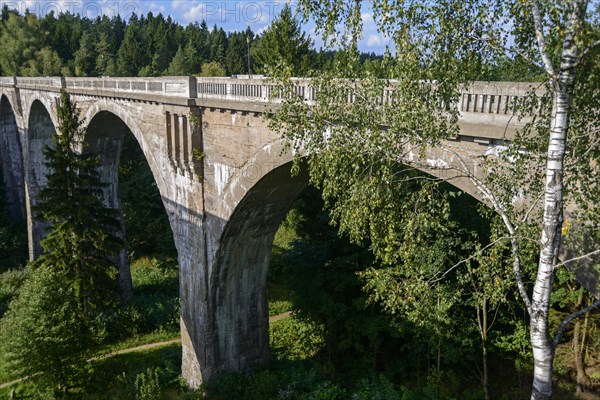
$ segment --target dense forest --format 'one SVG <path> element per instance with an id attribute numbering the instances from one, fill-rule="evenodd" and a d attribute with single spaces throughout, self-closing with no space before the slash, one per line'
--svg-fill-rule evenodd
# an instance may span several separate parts
<path id="1" fill-rule="evenodd" d="M 197 22 L 184 27 L 168 16 L 148 14 L 138 16 L 134 12 L 127 21 L 118 15 L 112 18 L 104 16 L 93 19 L 67 13 L 56 15 L 52 12 L 41 18 L 32 13 L 21 15 L 4 5 L 0 23 L 0 38 L 3 50 L 0 54 L 0 76 L 116 76 L 146 77 L 191 75 L 210 76 L 224 76 L 248 73 L 248 39 L 250 43 L 250 73 L 263 75 L 282 61 L 291 65 L 296 76 L 311 76 L 313 70 L 331 69 L 341 53 L 330 49 L 315 49 L 313 41 L 302 30 L 290 7 L 286 7 L 266 31 L 258 36 L 249 26 L 245 31 L 229 32 L 218 26 L 209 27 L 205 21 Z M 534 81 L 539 80 L 539 70 L 520 59 L 489 60 L 475 80 Z M 393 78 L 383 63 L 384 56 L 363 52 L 359 58 L 360 68 L 368 75 Z"/>
<path id="2" fill-rule="evenodd" d="M 333 57 L 331 52 L 316 52 L 312 47 L 312 41 L 305 36 L 293 19 L 289 8 L 285 8 L 273 29 L 278 29 L 278 36 L 271 29 L 258 38 L 250 27 L 241 32 L 225 32 L 220 26 L 209 27 L 204 21 L 183 27 L 168 16 L 148 14 L 139 16 L 133 13 L 127 22 L 118 15 L 112 18 L 104 16 L 92 20 L 78 15 L 66 14 L 55 15 L 50 13 L 41 19 L 31 12 L 21 16 L 4 5 L 0 33 L 3 49 L 0 58 L 0 75 L 35 76 L 139 76 L 143 77 L 205 74 L 216 75 L 228 75 L 248 73 L 248 39 L 251 44 L 251 73 L 264 72 L 264 67 L 282 53 L 296 64 L 298 73 L 306 73 L 312 68 L 321 68 Z M 376 59 L 376 55 L 372 54 L 364 57 Z"/>
<path id="3" fill-rule="evenodd" d="M 4 192 L 0 186 L 0 316 L 9 316 L 0 323 L 0 384 L 22 377 L 23 360 L 41 363 L 56 359 L 45 374 L 1 390 L 0 394 L 15 398 L 132 399 L 317 399 L 481 399 L 488 392 L 498 399 L 526 398 L 530 390 L 532 364 L 527 329 L 527 317 L 507 270 L 501 268 L 510 250 L 500 245 L 489 258 L 474 259 L 435 287 L 435 303 L 402 297 L 404 288 L 392 287 L 369 239 L 354 243 L 331 222 L 331 210 L 322 199 L 321 188 L 311 186 L 298 198 L 275 236 L 269 273 L 269 315 L 293 314 L 271 324 L 272 363 L 249 374 L 233 374 L 191 393 L 180 377 L 181 349 L 177 342 L 135 353 L 99 358 L 117 350 L 174 339 L 179 335 L 179 287 L 176 253 L 167 216 L 151 172 L 131 132 L 124 139 L 119 175 L 126 239 L 122 244 L 129 254 L 135 293 L 133 299 L 121 299 L 111 293 L 109 299 L 74 313 L 52 290 L 71 297 L 76 306 L 78 289 L 64 290 L 63 280 L 39 264 L 27 264 L 26 225 L 9 214 Z M 228 33 L 216 26 L 209 28 L 204 21 L 183 27 L 168 17 L 153 15 L 89 19 L 76 15 L 19 15 L 4 6 L 0 28 L 0 75 L 39 76 L 137 76 L 192 75 L 214 76 L 247 73 L 247 38 L 251 38 L 251 73 L 265 73 L 283 56 L 298 75 L 310 75 L 312 69 L 333 68 L 340 52 L 315 50 L 288 7 L 261 36 L 250 30 Z M 498 237 L 497 219 L 474 199 L 447 185 L 428 193 L 418 179 L 394 194 L 401 200 L 413 196 L 443 200 L 450 225 L 423 233 L 428 245 L 413 262 L 433 267 L 455 264 L 473 252 L 475 246 L 484 247 Z M 583 388 L 592 399 L 600 381 L 600 316 L 596 310 L 572 326 L 557 351 L 557 398 L 571 398 Z M 564 316 L 592 300 L 563 269 L 558 273 L 550 323 L 557 325 Z M 538 80 L 540 72 L 516 58 L 490 61 L 477 79 Z M 70 353 L 58 355 L 50 333 L 48 354 L 32 355 L 27 339 L 26 325 L 53 326 L 71 343 Z M 357 62 L 365 75 L 386 76 L 384 57 L 364 53 Z M 42 295 L 71 319 L 62 325 L 36 308 Z M 392 305 L 378 302 L 377 291 L 399 292 Z M 536 263 L 526 260 L 526 279 L 531 282 Z M 69 366 L 62 375 L 52 373 L 56 366 Z M 410 246 L 410 234 L 400 239 Z M 13 337 L 18 328 L 24 337 Z"/>

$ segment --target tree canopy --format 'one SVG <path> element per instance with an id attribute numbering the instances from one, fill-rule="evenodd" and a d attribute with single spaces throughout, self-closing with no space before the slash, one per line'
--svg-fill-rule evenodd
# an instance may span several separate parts
<path id="1" fill-rule="evenodd" d="M 499 153 L 482 158 L 478 166 L 486 172 L 484 177 L 475 175 L 466 164 L 456 163 L 458 172 L 473 183 L 488 206 L 499 216 L 503 228 L 496 245 L 508 245 L 509 258 L 501 264 L 513 274 L 513 285 L 529 317 L 534 363 L 533 399 L 550 399 L 553 352 L 560 340 L 564 324 L 591 308 L 581 309 L 565 319 L 552 340 L 548 320 L 554 274 L 562 265 L 557 258 L 563 241 L 562 230 L 565 218 L 574 218 L 587 237 L 599 237 L 593 214 L 600 196 L 595 178 L 600 152 L 597 127 L 599 94 L 597 82 L 598 20 L 586 1 L 532 2 L 479 1 L 405 2 L 375 1 L 369 4 L 380 34 L 389 37 L 395 48 L 386 54 L 376 76 L 361 67 L 358 41 L 362 36 L 362 1 L 299 1 L 299 8 L 305 18 L 312 17 L 328 44 L 341 47 L 331 70 L 323 71 L 311 82 L 317 94 L 316 104 L 307 105 L 295 93 L 288 69 L 281 69 L 280 77 L 287 100 L 275 115 L 271 126 L 281 131 L 296 154 L 308 154 L 312 181 L 322 188 L 334 221 L 356 241 L 369 240 L 376 257 L 389 266 L 387 273 L 375 272 L 367 276 L 367 288 L 373 292 L 373 299 L 387 306 L 391 312 L 406 312 L 406 299 L 417 298 L 437 311 L 446 304 L 433 301 L 445 298 L 439 278 L 455 270 L 454 265 L 422 257 L 442 236 L 447 222 L 447 197 L 438 193 L 436 179 L 422 179 L 421 188 L 412 197 L 400 196 L 415 178 L 406 161 L 408 152 L 442 145 L 444 139 L 459 135 L 457 103 L 460 86 L 489 74 L 497 60 L 517 60 L 510 65 L 532 65 L 526 69 L 541 83 L 514 107 L 519 110 L 513 118 L 524 118 L 527 124 L 514 138 L 506 138 Z M 477 256 L 496 257 L 490 247 L 475 246 Z M 576 247 L 583 259 L 594 254 L 598 242 L 590 248 Z M 564 217 L 566 203 L 577 205 L 576 215 Z M 389 102 L 380 100 L 385 88 L 391 88 Z M 445 143 L 443 148 L 460 160 L 460 155 Z M 496 264 L 479 260 L 488 269 Z"/>

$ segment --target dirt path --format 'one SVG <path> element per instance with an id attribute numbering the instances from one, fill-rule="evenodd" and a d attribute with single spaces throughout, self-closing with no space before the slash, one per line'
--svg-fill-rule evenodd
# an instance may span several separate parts
<path id="1" fill-rule="evenodd" d="M 291 312 L 288 312 L 280 314 L 270 317 L 269 319 L 269 323 L 277 322 L 278 321 L 287 318 L 291 316 Z"/>
<path id="2" fill-rule="evenodd" d="M 152 349 L 167 346 L 173 344 L 179 343 L 182 341 L 179 339 L 175 339 L 173 340 L 165 341 L 147 344 L 134 347 L 126 349 L 118 350 L 104 355 L 93 357 L 87 361 L 93 361 L 113 357 L 119 355 Z M 28 379 L 39 374 L 27 376 L 7 383 L 0 384 L 0 390 L 11 386 Z M 269 317 L 269 323 L 271 323 L 287 318 L 291 315 L 291 312 L 284 313 Z"/>

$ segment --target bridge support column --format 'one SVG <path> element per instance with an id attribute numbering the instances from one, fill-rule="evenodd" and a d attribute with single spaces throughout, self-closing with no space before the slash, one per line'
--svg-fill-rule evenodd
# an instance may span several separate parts
<path id="1" fill-rule="evenodd" d="M 272 171 L 251 186 L 249 191 L 240 199 L 234 200 L 224 196 L 207 200 L 207 205 L 220 204 L 233 211 L 227 219 L 208 212 L 196 214 L 177 206 L 176 217 L 171 220 L 179 256 L 182 313 L 181 322 L 183 353 L 182 374 L 192 388 L 198 387 L 202 382 L 213 381 L 225 372 L 246 371 L 254 366 L 267 363 L 270 359 L 269 342 L 267 275 L 274 235 L 296 197 L 306 186 L 308 179 L 306 174 L 290 178 L 290 164 Z M 240 182 L 244 187 L 249 182 Z"/>

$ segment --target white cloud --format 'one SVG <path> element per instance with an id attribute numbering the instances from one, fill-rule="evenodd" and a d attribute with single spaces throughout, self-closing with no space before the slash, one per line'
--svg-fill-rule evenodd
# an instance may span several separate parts
<path id="1" fill-rule="evenodd" d="M 149 10 L 153 12 L 154 13 L 160 13 L 165 14 L 166 12 L 166 7 L 163 5 L 159 4 L 155 2 L 150 2 L 147 6 Z"/>
<path id="2" fill-rule="evenodd" d="M 376 47 L 384 45 L 387 41 L 383 36 L 376 34 L 372 34 L 368 36 L 367 43 L 367 47 L 372 48 L 372 47 Z"/>

